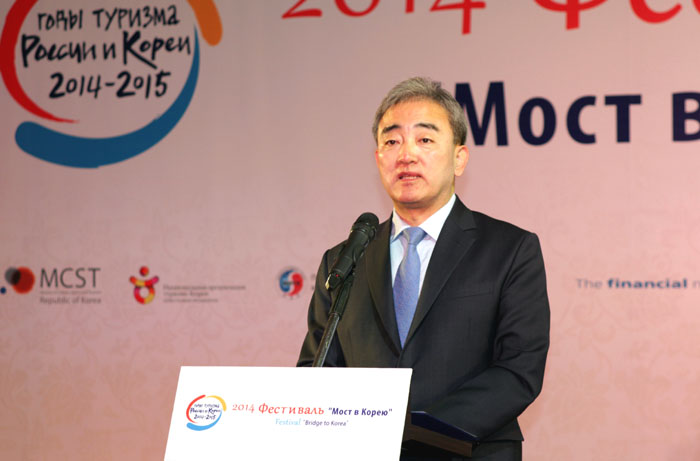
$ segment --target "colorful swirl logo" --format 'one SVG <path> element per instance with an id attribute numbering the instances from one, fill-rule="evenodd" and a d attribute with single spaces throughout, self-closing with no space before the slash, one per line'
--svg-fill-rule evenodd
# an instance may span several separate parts
<path id="1" fill-rule="evenodd" d="M 160 279 L 156 276 L 144 280 L 131 276 L 129 280 L 135 286 L 133 294 L 137 301 L 142 304 L 148 304 L 155 298 L 155 285 Z M 142 266 L 139 271 L 141 276 L 145 277 L 149 275 L 149 268 L 146 266 Z M 147 289 L 147 294 L 145 297 L 141 294 L 141 289 Z"/>
<path id="2" fill-rule="evenodd" d="M 188 420 L 187 427 L 192 430 L 197 431 L 201 431 L 209 429 L 218 423 L 226 409 L 226 403 L 221 397 L 213 395 L 201 395 L 193 400 L 187 407 L 186 415 Z"/>
<path id="3" fill-rule="evenodd" d="M 13 288 L 16 293 L 23 294 L 30 292 L 34 285 L 35 281 L 35 276 L 29 268 L 25 267 L 17 267 L 19 268 L 9 267 L 5 273 L 5 279 L 9 285 Z M 6 287 L 0 287 L 0 294 L 6 294 Z"/>
<path id="4" fill-rule="evenodd" d="M 301 272 L 295 268 L 290 268 L 283 271 L 280 275 L 278 281 L 280 290 L 282 291 L 284 297 L 291 298 L 298 296 L 302 289 L 304 282 L 304 278 Z"/>
<path id="5" fill-rule="evenodd" d="M 95 168 L 121 162 L 144 152 L 159 142 L 175 127 L 186 111 L 192 99 L 198 79 L 200 54 L 199 43 L 199 34 L 195 26 L 194 35 L 194 51 L 191 66 L 183 88 L 168 109 L 146 125 L 121 135 L 104 137 L 86 137 L 76 136 L 29 121 L 20 124 L 15 133 L 16 143 L 23 151 L 35 157 L 55 164 L 79 168 Z M 15 53 L 23 24 L 38 0 L 16 0 L 7 15 L 0 39 L 0 72 L 10 95 L 22 107 L 30 113 L 51 123 L 73 124 L 79 121 L 55 115 L 44 109 L 28 96 L 20 82 L 15 62 Z M 204 40 L 211 46 L 218 45 L 222 36 L 222 27 L 217 8 L 212 0 L 187 0 L 195 16 Z M 124 31 L 123 47 L 128 49 L 133 59 L 137 59 L 155 69 L 155 64 L 139 54 L 156 56 L 156 47 L 164 48 L 170 46 L 164 40 L 151 42 L 138 41 L 142 34 L 137 30 L 130 36 Z M 171 73 L 162 71 L 158 74 L 132 77 L 128 71 L 123 71 L 120 92 L 124 87 L 123 83 L 131 83 L 131 91 L 121 93 L 132 96 L 137 91 L 157 93 L 158 89 L 163 93 L 165 86 L 163 78 Z M 63 57 L 76 51 L 65 51 L 66 45 L 45 47 L 41 56 L 37 37 L 23 37 L 21 42 L 22 57 L 26 64 L 27 55 L 49 60 Z M 79 84 L 82 95 L 84 79 L 75 79 L 67 80 L 62 93 L 77 92 Z M 95 56 L 102 52 L 104 60 L 117 52 L 109 48 L 96 48 Z M 143 6 L 143 11 L 150 11 L 156 21 L 162 21 L 164 15 L 157 15 Z M 107 87 L 119 86 L 118 80 L 101 83 Z M 86 12 L 86 23 L 95 14 L 95 10 Z M 75 17 L 82 27 L 83 13 L 80 9 L 80 15 Z M 50 9 L 57 13 L 56 6 L 51 2 Z M 126 63 L 128 52 L 124 50 L 123 58 Z M 115 8 L 121 15 L 126 9 Z M 103 15 L 102 28 L 108 16 Z M 145 13 L 137 18 L 144 21 Z M 35 53 L 28 53 L 28 48 Z"/>

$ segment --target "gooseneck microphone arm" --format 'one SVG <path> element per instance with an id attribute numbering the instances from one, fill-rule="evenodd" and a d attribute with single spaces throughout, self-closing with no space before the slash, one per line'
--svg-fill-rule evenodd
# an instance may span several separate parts
<path id="1" fill-rule="evenodd" d="M 324 363 L 338 324 L 344 312 L 354 279 L 355 266 L 362 256 L 366 247 L 375 236 L 378 223 L 378 219 L 373 213 L 364 213 L 358 218 L 353 226 L 349 237 L 333 266 L 326 282 L 326 288 L 332 296 L 337 288 L 337 294 L 330 310 L 327 323 L 312 365 L 314 367 L 322 367 Z"/>
<path id="2" fill-rule="evenodd" d="M 333 338 L 336 332 L 338 323 L 343 315 L 349 295 L 354 279 L 354 270 L 344 280 L 337 296 L 330 311 L 328 320 L 326 326 L 313 362 L 312 367 L 322 367 L 324 363 Z"/>

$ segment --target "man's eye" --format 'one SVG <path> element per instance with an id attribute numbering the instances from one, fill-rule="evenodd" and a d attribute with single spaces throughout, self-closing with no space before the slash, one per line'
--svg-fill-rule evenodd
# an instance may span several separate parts
<path id="1" fill-rule="evenodd" d="M 421 138 L 420 141 L 422 143 L 431 143 L 432 141 L 432 139 L 428 138 Z"/>
<path id="2" fill-rule="evenodd" d="M 398 141 L 391 139 L 385 142 L 386 145 L 392 146 L 397 144 L 398 142 Z"/>

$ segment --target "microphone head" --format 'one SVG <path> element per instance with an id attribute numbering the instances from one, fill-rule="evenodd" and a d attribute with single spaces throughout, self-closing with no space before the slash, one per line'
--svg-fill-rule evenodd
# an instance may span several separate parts
<path id="1" fill-rule="evenodd" d="M 359 230 L 367 233 L 370 241 L 374 238 L 379 221 L 376 215 L 370 212 L 366 212 L 360 215 L 352 227 L 352 230 Z"/>
<path id="2" fill-rule="evenodd" d="M 361 215 L 360 215 L 356 221 L 356 223 L 364 222 L 369 224 L 369 225 L 373 227 L 377 227 L 379 223 L 377 216 L 373 213 L 369 212 L 366 212 Z"/>
<path id="3" fill-rule="evenodd" d="M 372 213 L 368 212 L 360 215 L 353 225 L 349 237 L 333 265 L 326 282 L 326 289 L 332 290 L 344 281 L 362 255 L 369 242 L 374 239 L 379 222 L 377 216 Z"/>

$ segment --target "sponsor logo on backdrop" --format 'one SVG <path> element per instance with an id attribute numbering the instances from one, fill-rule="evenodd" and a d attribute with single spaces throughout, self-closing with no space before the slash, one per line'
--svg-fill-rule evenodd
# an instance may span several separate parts
<path id="1" fill-rule="evenodd" d="M 665 292 L 682 291 L 690 289 L 700 289 L 700 280 L 684 277 L 633 278 L 616 276 L 605 279 L 596 278 L 580 277 L 575 279 L 576 288 L 586 290 L 607 290 L 628 291 L 632 292 L 639 291 L 656 291 Z"/>
<path id="2" fill-rule="evenodd" d="M 0 72 L 9 93 L 16 103 L 39 120 L 22 122 L 15 130 L 15 139 L 18 147 L 28 154 L 49 162 L 70 167 L 93 168 L 121 162 L 144 152 L 159 142 L 176 126 L 191 102 L 198 82 L 200 54 L 199 35 L 211 46 L 218 44 L 222 35 L 222 26 L 214 0 L 175 1 L 157 6 L 122 7 L 119 1 L 94 3 L 85 0 L 83 8 L 61 9 L 58 1 L 16 0 L 7 14 L 0 39 Z M 122 130 L 115 128 L 113 114 L 138 99 L 138 115 L 153 114 L 143 125 Z M 116 131 L 101 137 L 88 136 L 94 132 L 83 123 L 102 119 L 100 128 Z M 183 9 L 191 8 L 197 24 L 183 24 Z M 180 77 L 185 83 L 175 97 L 172 82 Z M 161 101 L 171 101 L 164 111 Z M 173 55 L 187 57 L 173 62 Z"/>
<path id="3" fill-rule="evenodd" d="M 304 277 L 300 270 L 294 267 L 291 267 L 284 269 L 278 277 L 278 285 L 282 295 L 286 298 L 292 299 L 298 297 L 304 285 Z"/>
<path id="4" fill-rule="evenodd" d="M 13 288 L 16 293 L 23 294 L 29 293 L 33 288 L 35 281 L 35 274 L 27 267 L 22 266 L 20 267 L 11 267 L 6 270 L 4 277 L 6 282 Z M 4 285 L 0 289 L 0 294 L 4 294 L 8 291 Z"/>
<path id="5" fill-rule="evenodd" d="M 79 304 L 88 305 L 101 304 L 102 300 L 98 280 L 101 267 L 88 266 L 76 267 L 70 266 L 67 267 L 41 268 L 39 279 L 40 296 L 39 300 L 41 304 L 52 305 L 60 305 Z"/>
<path id="6" fill-rule="evenodd" d="M 223 284 L 201 283 L 186 282 L 182 283 L 167 283 L 157 290 L 162 293 L 163 298 L 162 301 L 166 303 L 218 303 L 228 292 L 245 290 L 245 286 L 237 284 Z M 143 266 L 138 270 L 141 278 L 134 276 L 130 276 L 129 280 L 133 287 L 133 296 L 137 302 L 144 305 L 153 302 L 156 296 L 156 285 L 160 280 L 160 276 L 150 276 L 150 270 L 148 266 Z M 174 278 L 169 275 L 168 279 Z"/>
<path id="7" fill-rule="evenodd" d="M 201 395 L 193 400 L 187 407 L 186 415 L 188 420 L 187 427 L 192 430 L 197 431 L 201 431 L 209 429 L 217 424 L 226 410 L 226 403 L 221 397 L 214 395 Z"/>
<path id="8" fill-rule="evenodd" d="M 133 290 L 134 297 L 140 304 L 149 304 L 154 298 L 156 293 L 155 290 L 155 285 L 160 279 L 156 276 L 146 279 L 138 279 L 137 277 L 131 276 L 129 280 L 134 286 L 134 292 Z M 149 275 L 149 268 L 146 266 L 142 266 L 139 271 L 141 276 L 146 277 Z M 146 296 L 141 295 L 145 289 L 146 293 Z"/>
<path id="9" fill-rule="evenodd" d="M 70 267 L 41 268 L 39 272 L 38 281 L 39 303 L 47 305 L 98 304 L 102 302 L 98 281 L 99 267 Z M 37 283 L 37 277 L 32 270 L 27 267 L 9 267 L 5 272 L 4 279 L 16 293 L 24 295 L 29 294 L 35 287 Z M 9 290 L 4 286 L 0 286 L 0 294 L 6 294 Z"/>

